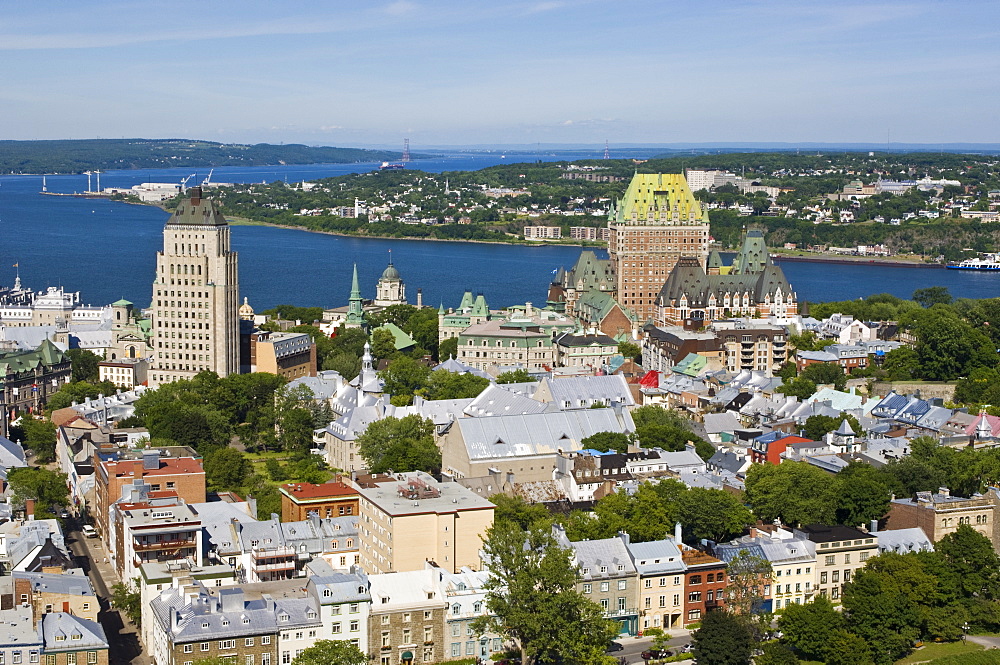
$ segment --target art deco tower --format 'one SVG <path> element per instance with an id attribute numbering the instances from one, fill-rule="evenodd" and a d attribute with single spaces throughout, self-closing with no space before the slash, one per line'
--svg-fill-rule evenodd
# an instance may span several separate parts
<path id="1" fill-rule="evenodd" d="M 230 250 L 230 229 L 216 202 L 202 198 L 200 187 L 188 189 L 189 198 L 182 201 L 164 226 L 164 250 L 157 254 L 156 278 L 153 285 L 153 330 L 155 359 L 150 375 L 151 386 L 194 377 L 199 371 L 212 370 L 223 377 L 239 371 L 238 269 L 236 253 Z"/>
<path id="2" fill-rule="evenodd" d="M 683 174 L 636 174 L 624 195 L 609 215 L 609 255 L 616 281 L 616 300 L 622 305 L 632 310 L 638 317 L 640 325 L 656 315 L 655 300 L 667 278 L 681 256 L 693 256 L 704 267 L 708 253 L 709 235 L 709 221 L 707 213 L 694 197 Z"/>

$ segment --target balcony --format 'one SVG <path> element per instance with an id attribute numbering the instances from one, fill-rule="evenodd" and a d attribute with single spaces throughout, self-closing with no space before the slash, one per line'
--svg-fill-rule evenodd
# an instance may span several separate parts
<path id="1" fill-rule="evenodd" d="M 254 547 L 251 551 L 252 558 L 256 559 L 273 558 L 294 557 L 295 553 L 294 548 L 287 546 L 275 546 L 277 547 L 263 548 Z"/>
<path id="2" fill-rule="evenodd" d="M 191 548 L 196 547 L 197 543 L 195 539 L 181 539 L 177 540 L 172 540 L 150 541 L 141 542 L 137 541 L 133 541 L 133 549 L 138 552 L 152 551 L 157 550 L 174 550 L 184 548 Z"/>
<path id="3" fill-rule="evenodd" d="M 268 563 L 254 563 L 252 567 L 255 572 L 279 571 L 292 570 L 296 567 L 293 561 L 286 561 L 288 562 Z"/>
<path id="4" fill-rule="evenodd" d="M 612 608 L 605 610 L 604 615 L 607 618 L 614 618 L 630 616 L 638 616 L 638 608 L 627 608 L 623 609 L 615 608 Z"/>

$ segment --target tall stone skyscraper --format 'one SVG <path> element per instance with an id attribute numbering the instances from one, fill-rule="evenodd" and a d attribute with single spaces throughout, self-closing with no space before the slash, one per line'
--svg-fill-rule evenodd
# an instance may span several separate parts
<path id="1" fill-rule="evenodd" d="M 609 255 L 616 282 L 616 298 L 618 303 L 630 309 L 637 315 L 640 325 L 656 316 L 655 300 L 680 256 L 694 256 L 704 268 L 708 254 L 709 236 L 709 216 L 694 197 L 683 174 L 636 174 L 622 197 L 609 215 Z"/>
<path id="2" fill-rule="evenodd" d="M 156 277 L 153 286 L 154 363 L 150 375 L 151 386 L 189 378 L 204 370 L 213 370 L 221 376 L 239 372 L 238 255 L 230 250 L 230 229 L 216 202 L 202 198 L 201 187 L 188 189 L 189 198 L 182 201 L 165 225 L 163 251 L 157 253 Z"/>

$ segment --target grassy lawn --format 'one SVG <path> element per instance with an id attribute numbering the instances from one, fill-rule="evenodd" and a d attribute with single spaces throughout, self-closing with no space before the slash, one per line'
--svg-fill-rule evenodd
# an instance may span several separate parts
<path id="1" fill-rule="evenodd" d="M 971 642 L 956 641 L 948 643 L 927 643 L 922 647 L 917 649 L 907 657 L 896 662 L 896 665 L 913 665 L 930 661 L 940 657 L 970 653 L 984 650 L 982 646 Z"/>

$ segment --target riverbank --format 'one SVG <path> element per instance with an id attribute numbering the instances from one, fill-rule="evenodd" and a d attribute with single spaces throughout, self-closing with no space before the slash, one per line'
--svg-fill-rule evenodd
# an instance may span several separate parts
<path id="1" fill-rule="evenodd" d="M 830 255 L 798 256 L 794 255 L 772 254 L 771 258 L 776 263 L 795 262 L 866 265 L 889 267 L 916 268 L 944 268 L 943 264 L 937 263 L 929 263 L 896 259 Z"/>

